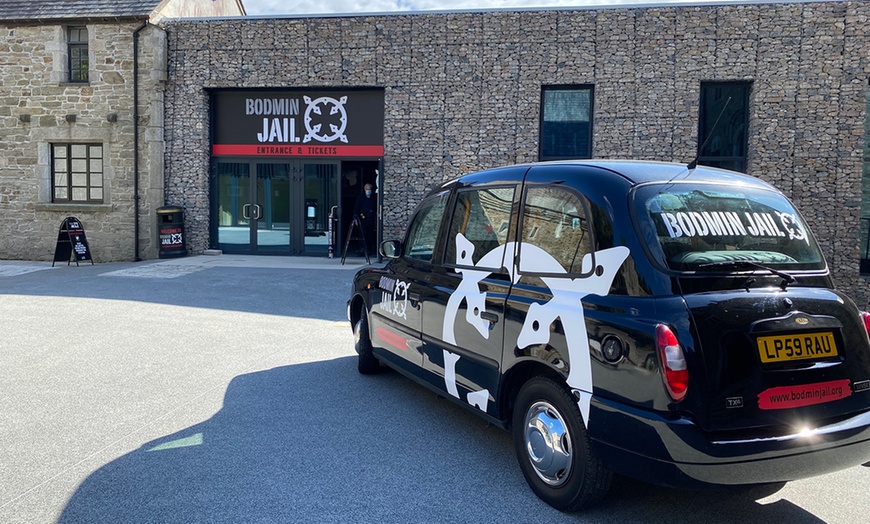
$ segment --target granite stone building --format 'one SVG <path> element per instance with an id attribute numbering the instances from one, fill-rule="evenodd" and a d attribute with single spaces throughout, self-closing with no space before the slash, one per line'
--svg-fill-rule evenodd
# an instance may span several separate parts
<path id="1" fill-rule="evenodd" d="M 166 34 L 159 24 L 167 17 L 245 15 L 241 0 L 51 0 L 3 0 L 0 4 L 0 200 L 0 259 L 52 260 L 61 221 L 72 215 L 83 224 L 94 260 L 101 262 L 157 257 L 155 209 L 164 203 L 163 137 L 164 95 L 167 68 Z"/>
<path id="2" fill-rule="evenodd" d="M 245 12 L 237 0 L 41 2 L 14 0 L 0 3 L 2 63 L 0 122 L 0 258 L 50 259 L 58 224 L 71 214 L 82 220 L 98 262 L 156 257 L 155 208 L 165 204 L 181 206 L 185 213 L 185 241 L 191 254 L 214 248 L 230 253 L 326 255 L 331 215 L 340 217 L 334 240 L 342 247 L 356 198 L 367 182 L 378 187 L 382 238 L 398 235 L 423 191 L 453 176 L 498 165 L 564 158 L 628 158 L 687 162 L 699 155 L 701 163 L 744 171 L 775 184 L 796 201 L 822 243 L 837 283 L 865 307 L 870 299 L 865 273 L 870 274 L 870 149 L 869 144 L 870 3 L 861 1 L 775 1 L 629 8 L 505 10 L 347 16 L 228 18 Z"/>
<path id="3" fill-rule="evenodd" d="M 866 235 L 861 233 L 862 176 L 870 65 L 870 2 L 859 1 L 769 2 L 726 5 L 466 12 L 214 20 L 175 20 L 168 22 L 168 77 L 166 95 L 166 200 L 187 210 L 188 247 L 194 252 L 217 247 L 227 252 L 320 253 L 326 213 L 335 206 L 345 218 L 337 235 L 343 240 L 351 203 L 365 181 L 379 186 L 383 237 L 397 236 L 425 189 L 456 175 L 504 164 L 563 158 L 623 158 L 689 162 L 699 153 L 701 163 L 742 170 L 775 184 L 797 202 L 822 244 L 837 283 L 865 307 L 870 299 L 866 278 L 859 272 Z"/>

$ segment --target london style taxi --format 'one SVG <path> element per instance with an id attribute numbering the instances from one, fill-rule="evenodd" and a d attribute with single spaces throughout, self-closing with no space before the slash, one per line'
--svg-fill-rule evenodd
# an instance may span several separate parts
<path id="1" fill-rule="evenodd" d="M 534 493 L 557 509 L 573 512 L 599 500 L 607 491 L 613 472 L 668 486 L 689 488 L 779 483 L 854 466 L 870 460 L 870 317 L 834 288 L 826 262 L 806 222 L 783 193 L 756 178 L 717 169 L 651 162 L 575 161 L 505 167 L 464 176 L 431 190 L 415 210 L 403 239 L 383 242 L 384 266 L 362 268 L 355 276 L 347 311 L 355 334 L 359 372 L 373 373 L 386 364 L 511 432 L 520 468 Z"/>

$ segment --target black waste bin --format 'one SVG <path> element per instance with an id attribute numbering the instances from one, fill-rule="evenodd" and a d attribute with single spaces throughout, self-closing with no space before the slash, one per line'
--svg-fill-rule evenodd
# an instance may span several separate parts
<path id="1" fill-rule="evenodd" d="M 165 258 L 182 257 L 187 255 L 187 251 L 185 246 L 183 216 L 183 209 L 175 206 L 165 206 L 156 209 L 158 224 L 159 258 Z"/>

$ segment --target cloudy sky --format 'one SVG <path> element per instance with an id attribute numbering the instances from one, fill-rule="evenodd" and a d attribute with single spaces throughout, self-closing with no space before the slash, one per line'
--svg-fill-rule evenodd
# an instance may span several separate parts
<path id="1" fill-rule="evenodd" d="M 285 14 L 321 14 L 344 13 L 361 13 L 405 11 L 442 10 L 459 10 L 511 8 L 625 5 L 661 4 L 688 4 L 693 5 L 723 3 L 734 3 L 733 0 L 516 0 L 299 0 L 295 1 L 281 0 L 242 0 L 249 16 L 267 16 Z M 753 0 L 744 0 L 745 4 Z"/>

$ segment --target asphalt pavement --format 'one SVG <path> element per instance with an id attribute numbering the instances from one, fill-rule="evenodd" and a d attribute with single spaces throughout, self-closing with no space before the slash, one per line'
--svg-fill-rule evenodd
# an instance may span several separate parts
<path id="1" fill-rule="evenodd" d="M 858 467 L 830 475 L 790 483 L 777 492 L 699 492 L 672 490 L 620 478 L 601 506 L 575 515 L 561 514 L 538 500 L 527 487 L 515 461 L 509 435 L 394 373 L 359 376 L 345 308 L 353 272 L 363 261 L 280 257 L 248 257 L 224 255 L 127 263 L 51 267 L 50 262 L 0 262 L 0 523 L 391 522 L 593 522 L 600 523 L 655 522 L 852 523 L 865 521 L 870 510 L 870 468 Z"/>

